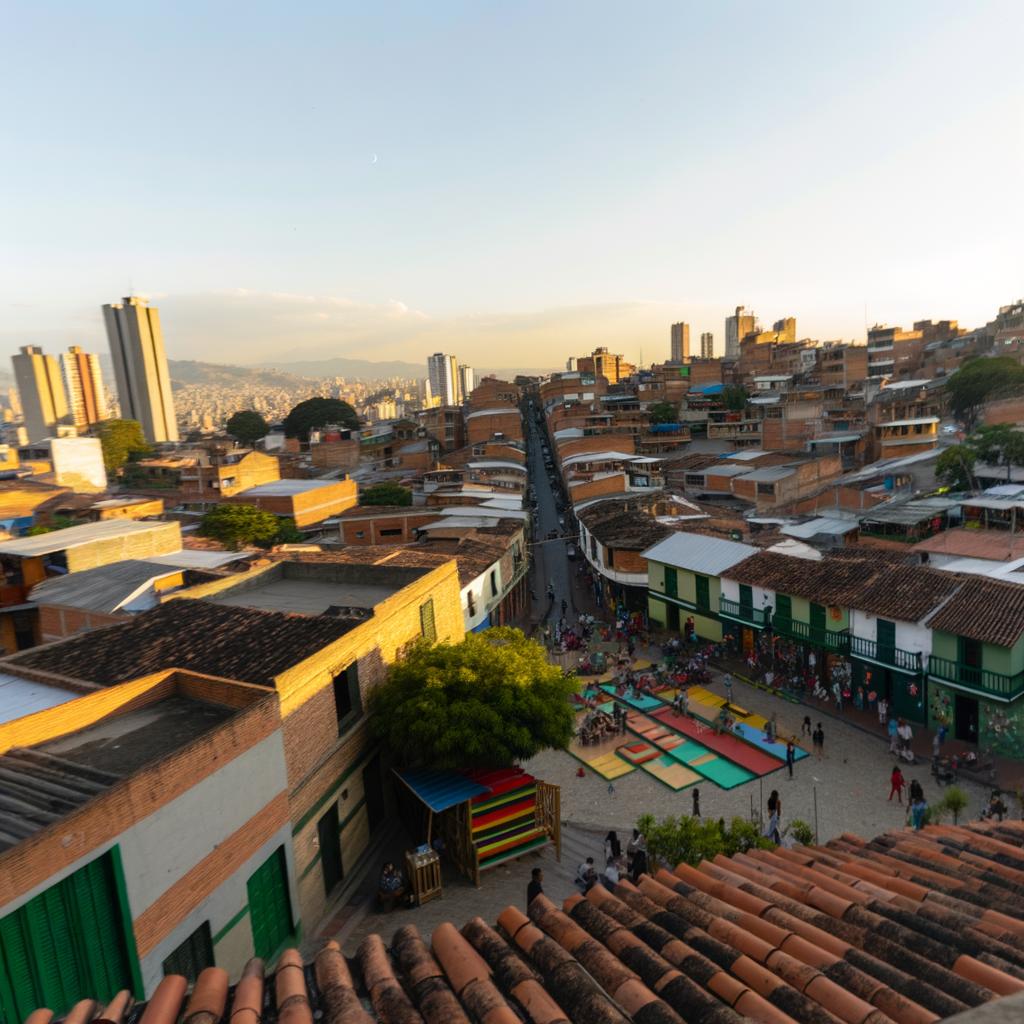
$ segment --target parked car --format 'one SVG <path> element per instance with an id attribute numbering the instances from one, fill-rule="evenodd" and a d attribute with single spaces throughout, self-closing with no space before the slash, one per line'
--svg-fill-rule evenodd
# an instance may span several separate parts
<path id="1" fill-rule="evenodd" d="M 576 548 L 573 543 L 569 543 L 566 550 L 567 556 L 569 560 L 575 560 L 576 556 Z"/>

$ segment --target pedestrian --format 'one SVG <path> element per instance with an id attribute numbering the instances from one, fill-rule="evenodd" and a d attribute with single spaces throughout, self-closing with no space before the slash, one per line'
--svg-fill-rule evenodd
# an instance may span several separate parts
<path id="1" fill-rule="evenodd" d="M 801 729 L 801 737 L 805 734 L 809 737 L 812 735 L 812 727 L 810 715 L 805 715 L 803 721 Z"/>
<path id="2" fill-rule="evenodd" d="M 539 867 L 534 867 L 531 872 L 531 880 L 528 884 L 527 893 L 527 908 L 536 896 L 543 894 L 543 870 Z"/>
<path id="3" fill-rule="evenodd" d="M 920 830 L 923 826 L 928 806 L 922 794 L 911 806 L 910 811 L 912 825 L 915 831 Z"/>
<path id="4" fill-rule="evenodd" d="M 896 717 L 889 717 L 887 728 L 889 739 L 889 753 L 896 755 L 898 751 L 898 723 Z"/>
<path id="5" fill-rule="evenodd" d="M 608 780 L 607 792 L 609 796 L 613 796 L 615 793 L 615 788 L 612 780 Z"/>
<path id="6" fill-rule="evenodd" d="M 897 797 L 898 801 L 902 806 L 902 794 L 905 784 L 905 779 L 898 764 L 893 767 L 891 775 L 891 789 L 888 800 L 891 802 L 894 793 Z"/>
<path id="7" fill-rule="evenodd" d="M 777 712 L 773 711 L 770 718 L 769 722 L 767 723 L 766 734 L 769 743 L 774 743 L 777 735 Z"/>
<path id="8" fill-rule="evenodd" d="M 577 886 L 585 895 L 596 882 L 597 878 L 593 857 L 587 857 L 586 860 L 579 865 L 575 882 Z"/>
<path id="9" fill-rule="evenodd" d="M 732 694 L 733 682 L 731 674 L 727 672 L 724 676 L 723 680 L 726 696 L 727 703 L 732 704 Z"/>
<path id="10" fill-rule="evenodd" d="M 793 779 L 793 769 L 795 761 L 795 737 L 791 737 L 787 742 L 786 747 L 786 763 L 788 771 L 788 778 Z"/>
<path id="11" fill-rule="evenodd" d="M 940 754 L 941 741 L 939 732 L 937 730 L 933 737 L 932 746 L 932 757 L 937 760 L 939 758 Z"/>
<path id="12" fill-rule="evenodd" d="M 615 859 L 609 857 L 606 862 L 606 867 L 604 873 L 604 880 L 609 888 L 614 888 L 618 883 L 620 879 L 620 875 L 617 863 Z"/>
<path id="13" fill-rule="evenodd" d="M 638 840 L 638 846 L 634 854 L 632 870 L 632 882 L 637 883 L 641 874 L 645 874 L 647 870 L 647 850 L 645 837 L 641 834 Z"/>
<path id="14" fill-rule="evenodd" d="M 627 869 L 631 874 L 636 852 L 639 847 L 642 836 L 638 829 L 634 828 L 632 838 L 627 842 L 626 851 Z"/>
<path id="15" fill-rule="evenodd" d="M 767 801 L 767 808 L 770 815 L 774 813 L 781 819 L 781 799 L 777 790 L 772 790 Z"/>
<path id="16" fill-rule="evenodd" d="M 923 787 L 921 785 L 915 778 L 910 781 L 908 799 L 910 805 L 919 800 L 924 801 Z"/>
<path id="17" fill-rule="evenodd" d="M 692 791 L 692 817 L 701 818 L 700 803 L 700 793 L 698 788 L 694 788 Z"/>
<path id="18" fill-rule="evenodd" d="M 899 746 L 902 751 L 910 751 L 913 734 L 911 727 L 907 721 L 900 719 L 898 723 L 898 727 L 897 732 L 899 740 Z"/>
<path id="19" fill-rule="evenodd" d="M 843 699 L 841 686 L 838 680 L 836 680 L 831 687 L 836 706 L 837 712 L 842 713 L 843 711 Z"/>
<path id="20" fill-rule="evenodd" d="M 618 838 L 616 831 L 612 830 L 608 832 L 605 841 L 605 853 L 606 859 L 612 859 L 616 861 L 621 857 L 621 844 Z"/>
<path id="21" fill-rule="evenodd" d="M 820 721 L 817 725 L 812 737 L 815 754 L 818 759 L 824 758 L 824 733 Z"/>
<path id="22" fill-rule="evenodd" d="M 880 697 L 878 701 L 877 706 L 878 718 L 880 726 L 886 727 L 887 723 L 888 703 L 884 697 Z"/>

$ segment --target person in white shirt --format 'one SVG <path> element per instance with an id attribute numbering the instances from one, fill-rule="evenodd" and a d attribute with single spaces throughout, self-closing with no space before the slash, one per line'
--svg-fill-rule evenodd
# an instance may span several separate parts
<path id="1" fill-rule="evenodd" d="M 617 885 L 620 879 L 620 875 L 616 861 L 612 858 L 608 858 L 604 874 L 605 883 L 610 887 Z"/>

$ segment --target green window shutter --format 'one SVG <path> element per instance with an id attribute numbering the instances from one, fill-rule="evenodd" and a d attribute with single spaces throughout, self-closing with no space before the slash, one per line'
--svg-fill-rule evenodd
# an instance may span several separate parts
<path id="1" fill-rule="evenodd" d="M 34 1009 L 44 1005 L 44 1000 L 33 965 L 33 957 L 28 938 L 24 914 L 20 910 L 0 920 L 0 951 L 3 955 L 0 972 L 3 976 L 4 1006 L 4 1018 L 8 1021 L 23 1021 Z"/>
<path id="2" fill-rule="evenodd" d="M 884 649 L 891 650 L 895 648 L 895 623 L 880 618 L 876 620 L 876 641 L 878 649 Z"/>
<path id="3" fill-rule="evenodd" d="M 753 609 L 753 600 L 751 585 L 739 584 L 739 603 L 742 608 L 749 609 Z"/>
<path id="4" fill-rule="evenodd" d="M 696 601 L 698 609 L 703 610 L 709 610 L 710 606 L 709 587 L 709 581 L 708 577 L 700 575 L 695 575 L 696 587 Z"/>
<path id="5" fill-rule="evenodd" d="M 810 625 L 813 630 L 825 631 L 826 627 L 826 612 L 825 607 L 811 601 L 809 611 Z"/>
<path id="6" fill-rule="evenodd" d="M 436 632 L 433 599 L 429 599 L 420 606 L 421 632 L 426 639 L 432 643 L 436 641 Z"/>
<path id="7" fill-rule="evenodd" d="M 776 594 L 776 605 L 775 614 L 781 617 L 791 619 L 792 615 L 791 596 L 783 594 Z"/>
<path id="8" fill-rule="evenodd" d="M 165 976 L 175 974 L 184 976 L 191 982 L 195 981 L 202 970 L 215 964 L 211 932 L 209 921 L 205 921 L 191 934 L 163 961 L 162 969 Z"/>
<path id="9" fill-rule="evenodd" d="M 666 595 L 672 597 L 678 597 L 677 569 L 670 567 L 665 567 L 664 571 L 665 589 Z"/>
<path id="10" fill-rule="evenodd" d="M 255 955 L 267 960 L 274 955 L 291 933 L 292 921 L 284 849 L 280 846 L 248 880 L 247 887 Z"/>

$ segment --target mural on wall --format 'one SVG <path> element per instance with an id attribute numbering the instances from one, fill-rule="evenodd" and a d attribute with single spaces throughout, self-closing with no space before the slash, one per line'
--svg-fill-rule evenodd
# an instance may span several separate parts
<path id="1" fill-rule="evenodd" d="M 929 725 L 934 728 L 941 724 L 952 725 L 954 710 L 954 702 L 952 692 L 947 689 L 936 684 L 932 683 L 929 689 Z"/>
<path id="2" fill-rule="evenodd" d="M 980 730 L 983 746 L 989 749 L 993 754 L 1020 758 L 1024 745 L 1024 701 L 1019 701 L 1013 704 L 1007 705 L 985 702 L 980 703 Z"/>

